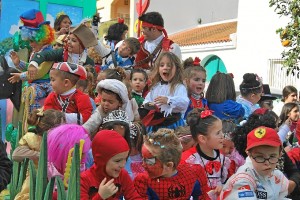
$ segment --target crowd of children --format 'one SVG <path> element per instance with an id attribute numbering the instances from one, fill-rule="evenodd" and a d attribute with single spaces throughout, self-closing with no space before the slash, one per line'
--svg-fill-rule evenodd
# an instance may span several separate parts
<path id="1" fill-rule="evenodd" d="M 279 116 L 269 108 L 259 108 L 258 103 L 265 91 L 261 79 L 257 74 L 245 73 L 240 88 L 241 95 L 237 97 L 232 74 L 217 72 L 212 78 L 206 90 L 206 70 L 200 63 L 200 58 L 189 58 L 182 63 L 179 45 L 168 39 L 162 16 L 156 12 L 145 13 L 139 18 L 142 22 L 142 38 L 126 37 L 128 28 L 121 19 L 109 28 L 105 45 L 85 23 L 71 28 L 72 22 L 68 15 L 60 14 L 56 19 L 53 31 L 48 22 L 34 20 L 42 17 L 40 11 L 30 10 L 20 16 L 25 25 L 20 28 L 22 40 L 29 40 L 33 50 L 28 63 L 20 61 L 16 52 L 11 52 L 10 56 L 17 68 L 25 72 L 12 74 L 9 82 L 28 81 L 36 94 L 36 102 L 31 104 L 27 121 L 30 126 L 19 142 L 19 146 L 13 152 L 12 157 L 14 161 L 21 162 L 26 158 L 33 160 L 37 168 L 37 164 L 43 133 L 48 135 L 48 178 L 59 176 L 64 181 L 66 190 L 68 185 L 70 165 L 68 161 L 72 155 L 73 148 L 76 143 L 81 144 L 80 159 L 80 199 L 182 199 L 269 199 L 300 198 L 300 162 L 298 137 L 300 139 L 299 105 L 294 97 L 298 92 L 290 85 L 283 90 L 284 101 Z M 21 191 L 14 199 L 29 199 L 29 176 L 28 173 Z M 51 40 L 36 39 L 37 31 L 43 30 L 43 26 L 50 30 Z M 61 42 L 57 49 L 48 49 L 49 44 L 53 44 L 54 36 Z M 7 171 L 0 173 L 11 174 L 10 161 L 4 158 Z M 0 189 L 7 184 L 7 177 L 0 181 Z M 53 62 L 48 67 L 43 66 L 49 61 Z M 56 190 L 52 198 L 57 199 Z M 39 77 L 41 70 L 45 74 Z M 30 35 L 26 37 L 24 31 Z"/>

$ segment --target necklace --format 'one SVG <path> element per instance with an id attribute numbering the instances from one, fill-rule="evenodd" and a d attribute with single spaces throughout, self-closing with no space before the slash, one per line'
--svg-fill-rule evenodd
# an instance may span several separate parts
<path id="1" fill-rule="evenodd" d="M 210 178 L 214 178 L 215 177 L 210 177 L 208 176 L 208 172 L 207 172 L 205 164 L 203 159 L 200 153 L 202 152 L 204 154 L 201 150 L 199 145 L 197 145 L 196 148 L 200 158 L 203 165 L 204 170 L 208 181 L 210 185 L 210 188 L 213 189 L 212 182 L 211 184 Z M 222 170 L 223 166 L 221 166 L 221 175 L 222 177 Z M 221 164 L 221 159 L 219 155 L 218 157 Z M 216 177 L 216 178 L 220 178 L 221 177 Z"/>

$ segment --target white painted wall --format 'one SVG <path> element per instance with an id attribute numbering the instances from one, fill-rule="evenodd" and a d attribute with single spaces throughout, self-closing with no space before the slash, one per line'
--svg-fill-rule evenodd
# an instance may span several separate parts
<path id="1" fill-rule="evenodd" d="M 269 8 L 269 1 L 265 0 L 239 0 L 238 18 L 237 39 L 237 52 L 235 57 L 231 57 L 236 61 L 234 68 L 241 74 L 237 77 L 242 81 L 242 74 L 248 72 L 254 72 L 258 74 L 263 77 L 264 82 L 268 83 L 267 69 L 268 71 L 268 60 L 270 59 L 281 58 L 281 53 L 284 49 L 281 44 L 280 40 L 279 35 L 276 34 L 276 30 L 287 23 L 287 19 L 281 18 L 274 12 L 274 8 Z"/>
<path id="2" fill-rule="evenodd" d="M 223 61 L 228 71 L 233 73 L 235 77 L 234 80 L 237 88 L 242 81 L 242 77 L 244 73 L 256 73 L 263 78 L 264 83 L 268 83 L 268 75 L 269 59 L 276 59 L 281 58 L 281 53 L 284 49 L 281 44 L 279 36 L 275 30 L 287 24 L 287 18 L 280 18 L 274 11 L 274 9 L 269 7 L 267 0 L 239 0 L 238 17 L 237 19 L 238 23 L 236 39 L 236 49 L 232 49 L 228 50 L 224 45 L 224 50 L 213 51 L 205 52 L 198 51 L 198 53 L 185 52 L 186 48 L 182 47 L 183 53 L 183 58 L 198 56 L 203 59 L 210 54 L 214 54 L 220 57 Z"/>
<path id="3" fill-rule="evenodd" d="M 101 18 L 102 16 L 101 21 L 103 22 L 111 20 L 111 5 L 113 1 L 114 0 L 98 0 L 97 3 L 97 8 L 104 8 L 99 11 L 100 13 Z"/>

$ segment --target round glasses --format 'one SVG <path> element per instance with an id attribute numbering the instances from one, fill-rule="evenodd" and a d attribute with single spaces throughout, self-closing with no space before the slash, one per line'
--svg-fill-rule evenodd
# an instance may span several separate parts
<path id="1" fill-rule="evenodd" d="M 279 159 L 278 157 L 274 157 L 264 158 L 263 156 L 259 156 L 255 157 L 251 156 L 257 163 L 265 163 L 265 161 L 267 161 L 272 164 L 276 164 L 277 163 Z"/>

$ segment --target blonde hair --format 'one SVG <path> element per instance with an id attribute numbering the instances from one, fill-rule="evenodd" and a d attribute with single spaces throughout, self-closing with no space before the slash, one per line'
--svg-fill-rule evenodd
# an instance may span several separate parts
<path id="1" fill-rule="evenodd" d="M 174 169 L 177 167 L 180 161 L 182 152 L 182 146 L 179 139 L 176 136 L 173 130 L 165 128 L 160 128 L 155 132 L 150 135 L 146 135 L 144 141 L 147 146 L 157 149 L 159 151 L 159 155 L 157 157 L 161 162 L 165 164 L 169 162 L 173 162 L 174 164 Z"/>
<path id="2" fill-rule="evenodd" d="M 154 77 L 153 78 L 152 86 L 156 85 L 157 83 L 161 81 L 161 78 L 159 72 L 160 63 L 163 57 L 167 57 L 173 65 L 173 68 L 175 64 L 176 70 L 176 72 L 173 78 L 171 79 L 170 84 L 170 93 L 172 94 L 175 90 L 176 85 L 178 84 L 182 84 L 183 82 L 183 68 L 180 60 L 174 53 L 170 52 L 162 52 L 157 59 L 155 63 L 155 66 L 153 70 Z"/>

